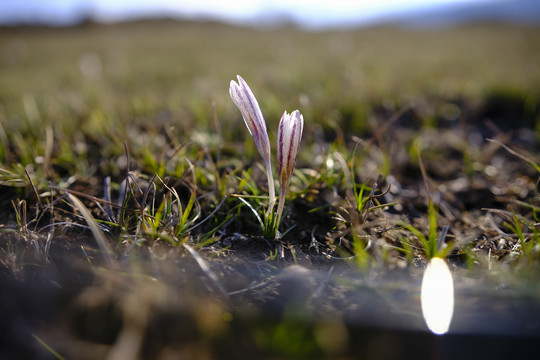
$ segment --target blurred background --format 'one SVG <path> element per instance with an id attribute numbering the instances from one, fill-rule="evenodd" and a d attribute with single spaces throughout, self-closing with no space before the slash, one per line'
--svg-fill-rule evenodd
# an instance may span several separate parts
<path id="1" fill-rule="evenodd" d="M 420 26 L 433 25 L 448 25 L 466 21 L 493 20 L 520 23 L 537 22 L 540 18 L 540 2 L 533 0 L 406 0 L 359 1 L 347 0 L 325 1 L 296 0 L 292 1 L 278 0 L 242 0 L 231 3 L 214 0 L 188 1 L 158 0 L 153 1 L 135 0 L 53 0 L 45 2 L 38 0 L 26 0 L 20 1 L 0 0 L 0 24 L 7 25 L 30 24 L 40 24 L 60 26 L 71 25 L 87 21 L 104 22 L 106 23 L 147 18 L 173 18 L 197 20 L 218 20 L 238 24 L 243 24 L 271 26 L 293 23 L 304 28 L 312 29 L 353 27 L 370 25 L 386 22 Z"/>
<path id="2" fill-rule="evenodd" d="M 370 137 L 373 128 L 404 108 L 412 108 L 414 115 L 402 120 L 416 129 L 454 124 L 463 118 L 478 130 L 475 143 L 496 133 L 484 124 L 486 117 L 502 131 L 517 127 L 536 130 L 540 95 L 540 49 L 539 45 L 540 0 L 410 0 L 352 1 L 265 0 L 226 2 L 214 0 L 185 1 L 69 0 L 0 0 L 0 121 L 6 134 L 18 134 L 27 141 L 43 138 L 43 127 L 51 126 L 55 131 L 55 139 L 66 140 L 65 150 L 78 149 L 80 159 L 82 153 L 101 159 L 124 154 L 121 139 L 139 139 L 134 128 L 156 140 L 173 124 L 180 142 L 191 141 L 195 133 L 204 134 L 205 147 L 216 147 L 208 135 L 215 133 L 215 117 L 233 126 L 221 126 L 221 136 L 225 144 L 236 143 L 244 131 L 242 121 L 228 95 L 229 82 L 239 73 L 249 83 L 258 98 L 270 128 L 276 125 L 284 109 L 300 109 L 313 125 L 305 137 L 305 143 L 318 144 L 346 140 L 349 136 Z M 163 153 L 163 139 L 152 145 L 133 140 L 134 158 L 146 158 L 136 150 Z M 96 145 L 96 149 L 68 144 L 78 138 Z M 244 145 L 249 156 L 258 154 L 248 140 Z M 118 167 L 112 165 L 104 173 L 123 174 Z M 388 174 L 391 166 L 372 171 Z M 142 169 L 155 172 L 150 161 Z M 29 154 L 23 164 L 33 160 Z"/>

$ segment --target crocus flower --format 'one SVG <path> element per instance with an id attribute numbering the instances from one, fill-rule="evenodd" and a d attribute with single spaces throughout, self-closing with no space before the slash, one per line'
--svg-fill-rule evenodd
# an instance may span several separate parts
<path id="1" fill-rule="evenodd" d="M 264 161 L 267 172 L 269 192 L 269 200 L 268 215 L 272 212 L 275 202 L 275 193 L 273 176 L 271 166 L 271 149 L 265 121 L 257 101 L 255 97 L 246 82 L 238 75 L 238 83 L 230 81 L 230 94 L 233 101 L 239 109 L 247 127 L 255 142 L 257 148 Z"/>
<path id="2" fill-rule="evenodd" d="M 277 154 L 278 160 L 278 167 L 280 186 L 281 189 L 279 203 L 277 213 L 277 221 L 279 222 L 283 209 L 286 193 L 288 189 L 290 180 L 296 163 L 297 155 L 303 131 L 303 117 L 297 109 L 290 114 L 285 111 L 280 121 L 278 132 Z"/>

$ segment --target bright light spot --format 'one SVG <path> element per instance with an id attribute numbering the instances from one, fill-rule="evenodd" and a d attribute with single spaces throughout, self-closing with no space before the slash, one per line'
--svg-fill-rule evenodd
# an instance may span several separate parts
<path id="1" fill-rule="evenodd" d="M 421 289 L 421 306 L 424 319 L 429 329 L 434 333 L 439 335 L 447 332 L 449 328 L 452 319 L 454 307 L 454 291 L 452 275 L 446 263 L 443 259 L 435 257 L 431 259 L 427 266 L 423 277 Z"/>
<path id="2" fill-rule="evenodd" d="M 333 169 L 335 164 L 333 159 L 330 157 L 329 156 L 326 160 L 326 165 L 327 169 Z"/>

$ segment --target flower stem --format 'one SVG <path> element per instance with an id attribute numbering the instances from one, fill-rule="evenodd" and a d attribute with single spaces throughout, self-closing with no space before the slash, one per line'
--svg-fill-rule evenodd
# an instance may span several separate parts
<path id="1" fill-rule="evenodd" d="M 269 201 L 266 216 L 268 219 L 272 215 L 273 209 L 275 205 L 276 200 L 275 193 L 275 189 L 273 175 L 272 171 L 271 166 L 270 164 L 266 164 L 267 173 L 268 181 Z"/>
<path id="2" fill-rule="evenodd" d="M 282 188 L 280 191 L 280 195 L 279 199 L 278 206 L 275 219 L 276 223 L 275 223 L 276 228 L 278 228 L 284 207 L 286 196 L 287 190 L 286 188 Z"/>

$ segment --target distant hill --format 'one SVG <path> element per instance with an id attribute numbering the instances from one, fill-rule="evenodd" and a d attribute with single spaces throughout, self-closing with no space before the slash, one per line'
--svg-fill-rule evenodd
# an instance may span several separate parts
<path id="1" fill-rule="evenodd" d="M 126 12 L 121 18 L 116 18 L 116 22 L 130 22 L 142 20 L 156 20 L 167 19 L 185 21 L 211 21 L 224 22 L 240 25 L 264 27 L 296 26 L 309 29 L 350 28 L 385 25 L 420 27 L 446 26 L 480 22 L 494 22 L 525 25 L 540 25 L 540 0 L 495 0 L 485 2 L 441 4 L 436 1 L 423 7 L 406 10 L 389 8 L 381 13 L 369 15 L 360 13 L 356 10 L 334 12 L 332 16 L 320 9 L 308 12 L 302 11 L 297 8 L 280 6 L 269 7 L 255 15 L 239 18 L 228 17 L 219 13 L 208 13 L 196 15 L 168 10 L 157 7 L 150 12 Z M 90 6 L 78 6 L 55 9 L 37 2 L 31 10 L 22 3 L 4 3 L 0 2 L 0 27 L 21 26 L 68 26 L 100 23 L 100 19 L 96 14 L 95 9 Z M 115 22 L 113 17 L 106 21 Z"/>
<path id="2" fill-rule="evenodd" d="M 379 23 L 390 23 L 400 25 L 425 27 L 434 26 L 442 26 L 476 22 L 499 22 L 517 24 L 540 24 L 540 0 L 502 0 L 493 2 L 479 3 L 469 3 L 438 5 L 434 5 L 430 8 L 403 13 L 379 20 Z"/>

